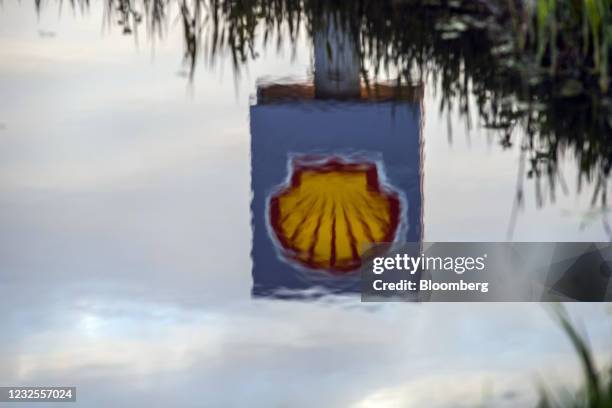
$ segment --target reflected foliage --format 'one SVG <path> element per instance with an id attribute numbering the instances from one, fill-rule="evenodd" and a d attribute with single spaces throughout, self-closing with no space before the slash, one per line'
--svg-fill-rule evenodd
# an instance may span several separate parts
<path id="1" fill-rule="evenodd" d="M 578 330 L 576 323 L 572 321 L 566 309 L 561 305 L 556 305 L 553 309 L 553 315 L 567 336 L 573 347 L 579 360 L 583 373 L 583 383 L 581 389 L 576 392 L 565 391 L 554 393 L 549 392 L 543 386 L 540 392 L 540 398 L 537 408 L 607 408 L 612 406 L 612 367 L 605 371 L 597 370 L 594 353 L 585 335 Z"/>
<path id="2" fill-rule="evenodd" d="M 360 67 L 363 82 L 382 76 L 395 78 L 401 84 L 428 79 L 440 94 L 441 112 L 459 111 L 470 128 L 473 120 L 487 127 L 502 146 L 508 148 L 518 144 L 525 153 L 519 178 L 533 179 L 536 187 L 536 204 L 541 205 L 566 189 L 557 160 L 568 151 L 575 156 L 580 172 L 579 186 L 595 185 L 594 202 L 606 205 L 605 185 L 611 168 L 612 99 L 608 90 L 609 64 L 612 33 L 611 1 L 603 0 L 464 1 L 458 0 L 357 0 L 349 3 L 336 0 L 179 0 L 178 5 L 168 0 L 106 0 L 108 24 L 121 26 L 124 34 L 137 34 L 138 27 L 144 24 L 149 38 L 163 37 L 169 23 L 180 21 L 184 35 L 184 61 L 189 78 L 193 77 L 198 60 L 211 64 L 218 58 L 230 55 L 236 75 L 257 55 L 258 45 L 281 47 L 286 43 L 295 45 L 300 34 L 312 38 L 320 27 L 332 17 L 353 35 L 359 45 Z M 523 182 L 519 180 L 515 207 L 523 206 Z"/>

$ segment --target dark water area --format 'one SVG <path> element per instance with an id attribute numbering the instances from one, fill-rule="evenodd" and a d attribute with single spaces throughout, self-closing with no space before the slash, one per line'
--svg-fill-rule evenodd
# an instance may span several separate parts
<path id="1" fill-rule="evenodd" d="M 0 8 L 0 322 L 0 385 L 77 385 L 79 407 L 133 406 L 228 407 L 251 405 L 260 407 L 533 406 L 540 377 L 545 385 L 576 387 L 580 379 L 579 364 L 569 343 L 543 304 L 361 304 L 355 274 L 367 243 L 381 241 L 610 241 L 607 195 L 610 164 L 610 99 L 591 79 L 555 78 L 512 55 L 500 17 L 479 2 L 470 7 L 412 7 L 409 2 L 358 2 L 353 8 L 329 1 L 155 2 L 3 2 Z M 610 361 L 610 308 L 604 304 L 573 304 L 566 307 L 588 334 L 595 358 L 603 366 Z"/>

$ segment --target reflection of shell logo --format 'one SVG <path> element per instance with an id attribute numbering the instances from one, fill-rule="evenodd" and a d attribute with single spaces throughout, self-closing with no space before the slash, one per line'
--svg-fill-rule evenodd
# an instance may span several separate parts
<path id="1" fill-rule="evenodd" d="M 397 193 L 381 185 L 376 164 L 369 162 L 346 162 L 336 157 L 324 160 L 312 161 L 294 161 L 289 185 L 282 188 L 270 198 L 270 222 L 273 232 L 281 245 L 283 255 L 311 269 L 323 269 L 333 273 L 342 273 L 351 271 L 361 266 L 361 258 L 369 244 L 393 241 L 399 225 L 400 201 Z"/>

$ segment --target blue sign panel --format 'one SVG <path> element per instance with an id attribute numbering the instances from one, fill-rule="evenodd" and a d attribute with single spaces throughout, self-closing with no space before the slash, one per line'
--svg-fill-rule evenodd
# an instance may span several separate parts
<path id="1" fill-rule="evenodd" d="M 252 184 L 253 270 L 253 295 L 291 298 L 359 292 L 359 269 L 365 251 L 371 244 L 381 242 L 420 242 L 422 238 L 422 151 L 421 128 L 422 107 L 420 97 L 382 100 L 364 97 L 341 101 L 314 99 L 305 87 L 298 91 L 299 97 L 287 98 L 266 98 L 265 89 L 259 88 L 257 103 L 250 108 Z"/>

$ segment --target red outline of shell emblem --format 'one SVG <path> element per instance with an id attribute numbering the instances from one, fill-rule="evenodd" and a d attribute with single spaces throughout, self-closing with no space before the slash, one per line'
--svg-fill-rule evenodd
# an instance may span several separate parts
<path id="1" fill-rule="evenodd" d="M 394 241 L 400 224 L 400 201 L 399 194 L 381 183 L 377 164 L 371 161 L 348 161 L 336 156 L 322 158 L 305 157 L 293 159 L 292 164 L 290 182 L 271 195 L 269 202 L 269 218 L 271 230 L 284 257 L 309 269 L 324 270 L 334 274 L 341 274 L 353 271 L 361 266 L 363 253 L 370 244 Z"/>

